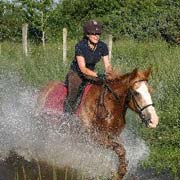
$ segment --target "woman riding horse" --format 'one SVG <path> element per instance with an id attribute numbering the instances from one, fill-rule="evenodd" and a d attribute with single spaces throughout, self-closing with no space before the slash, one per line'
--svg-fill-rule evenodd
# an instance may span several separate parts
<path id="1" fill-rule="evenodd" d="M 106 78 L 103 84 L 93 84 L 90 88 L 85 97 L 81 105 L 81 109 L 79 115 L 78 113 L 79 118 L 92 135 L 93 139 L 102 145 L 115 151 L 119 158 L 118 179 L 122 179 L 125 174 L 127 170 L 126 168 L 125 151 L 123 144 L 120 142 L 116 142 L 114 137 L 121 133 L 125 125 L 125 117 L 127 108 L 129 108 L 138 114 L 147 127 L 152 128 L 156 128 L 158 124 L 158 117 L 151 98 L 151 88 L 148 83 L 148 78 L 152 70 L 140 71 L 136 69 L 131 72 L 123 75 L 122 74 L 118 75 L 113 72 L 111 75 L 111 79 Z M 61 106 L 62 107 L 64 100 L 64 95 L 62 99 L 62 94 L 66 89 L 62 83 L 58 81 L 52 81 L 40 91 L 38 99 L 38 103 L 40 111 L 44 112 L 48 111 L 57 114 L 63 114 Z M 48 119 L 51 121 L 51 118 Z"/>
<path id="2" fill-rule="evenodd" d="M 68 91 L 68 92 L 64 105 L 64 112 L 72 113 L 75 111 L 78 95 L 82 89 L 88 81 L 87 75 L 88 76 L 89 76 L 101 79 L 103 78 L 103 75 L 98 73 L 94 71 L 96 63 L 98 63 L 102 56 L 106 73 L 110 71 L 111 71 L 111 67 L 108 56 L 108 50 L 107 46 L 104 42 L 100 41 L 100 36 L 102 32 L 102 25 L 94 20 L 92 20 L 87 22 L 84 26 L 83 31 L 84 29 L 84 36 L 82 40 L 75 46 L 75 57 L 71 64 L 71 66 L 66 78 L 65 84 L 66 84 Z"/>

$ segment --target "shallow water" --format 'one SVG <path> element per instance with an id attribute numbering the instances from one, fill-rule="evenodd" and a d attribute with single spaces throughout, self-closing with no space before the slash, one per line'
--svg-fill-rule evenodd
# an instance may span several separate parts
<path id="1" fill-rule="evenodd" d="M 23 158 L 22 161 L 16 161 L 18 166 L 23 161 L 27 165 L 30 161 L 40 162 L 44 162 L 46 166 L 59 168 L 67 167 L 75 169 L 85 177 L 96 177 L 100 176 L 107 177 L 111 177 L 111 172 L 116 171 L 118 164 L 118 160 L 115 153 L 92 142 L 90 138 L 86 134 L 85 130 L 81 128 L 81 124 L 78 119 L 66 116 L 61 126 L 57 125 L 51 126 L 47 123 L 48 117 L 45 119 L 40 116 L 36 113 L 36 95 L 37 90 L 23 85 L 19 76 L 15 73 L 8 73 L 6 74 L 0 75 L 0 147 L 0 159 L 1 157 L 0 165 L 1 173 L 3 168 L 12 172 L 7 174 L 14 174 L 15 166 L 9 165 L 14 162 L 13 158 Z M 127 128 L 126 128 L 118 139 L 123 142 L 126 150 L 128 163 L 128 173 L 126 177 L 127 179 L 132 175 L 136 174 L 136 170 L 140 161 L 148 157 L 149 149 L 145 144 L 145 142 L 137 136 L 134 132 Z M 17 155 L 12 158 L 9 158 L 12 151 Z M 39 168 L 35 165 L 37 170 Z"/>

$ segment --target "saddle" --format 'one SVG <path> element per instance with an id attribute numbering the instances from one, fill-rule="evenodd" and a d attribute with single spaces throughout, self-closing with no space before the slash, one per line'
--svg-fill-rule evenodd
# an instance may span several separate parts
<path id="1" fill-rule="evenodd" d="M 64 83 L 60 82 L 57 82 L 52 85 L 49 85 L 52 87 L 47 89 L 49 90 L 47 92 L 45 88 L 45 92 L 43 96 L 41 99 L 42 112 L 57 114 L 63 114 L 64 110 L 64 105 L 65 99 L 67 95 L 67 88 Z M 75 114 L 77 114 L 78 115 L 81 111 L 82 105 L 89 90 L 91 89 L 92 85 L 91 83 L 87 83 L 83 88 L 78 96 L 78 98 L 75 106 L 76 106 Z M 103 90 L 99 97 L 99 99 L 97 103 L 97 108 L 98 116 L 101 120 L 106 113 L 103 112 L 107 112 L 107 111 L 104 105 L 104 97 L 106 94 L 107 90 L 103 88 Z"/>

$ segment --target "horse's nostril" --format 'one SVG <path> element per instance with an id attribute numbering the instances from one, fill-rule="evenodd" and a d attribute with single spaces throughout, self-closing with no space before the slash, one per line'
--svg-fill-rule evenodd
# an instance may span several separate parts
<path id="1" fill-rule="evenodd" d="M 147 127 L 149 126 L 149 123 L 151 123 L 151 116 L 152 115 L 148 114 L 141 113 L 140 115 L 140 119 L 141 117 L 143 124 L 144 122 Z"/>
<path id="2" fill-rule="evenodd" d="M 145 115 L 142 113 L 139 114 L 139 115 L 142 120 L 144 121 L 145 119 Z"/>

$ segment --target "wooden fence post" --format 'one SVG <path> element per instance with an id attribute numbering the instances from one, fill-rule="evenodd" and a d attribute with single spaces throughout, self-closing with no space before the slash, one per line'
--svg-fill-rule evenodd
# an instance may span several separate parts
<path id="1" fill-rule="evenodd" d="M 109 58 L 110 62 L 112 58 L 112 45 L 113 39 L 112 41 L 113 38 L 111 34 L 110 33 L 108 37 L 108 42 L 109 54 Z"/>
<path id="2" fill-rule="evenodd" d="M 23 52 L 27 57 L 28 54 L 27 43 L 27 39 L 28 25 L 27 23 L 26 23 L 22 25 L 22 38 Z"/>
<path id="3" fill-rule="evenodd" d="M 45 46 L 45 33 L 46 32 L 42 31 L 42 37 L 43 49 Z"/>
<path id="4" fill-rule="evenodd" d="M 67 60 L 67 28 L 63 28 L 63 62 L 66 66 Z"/>

